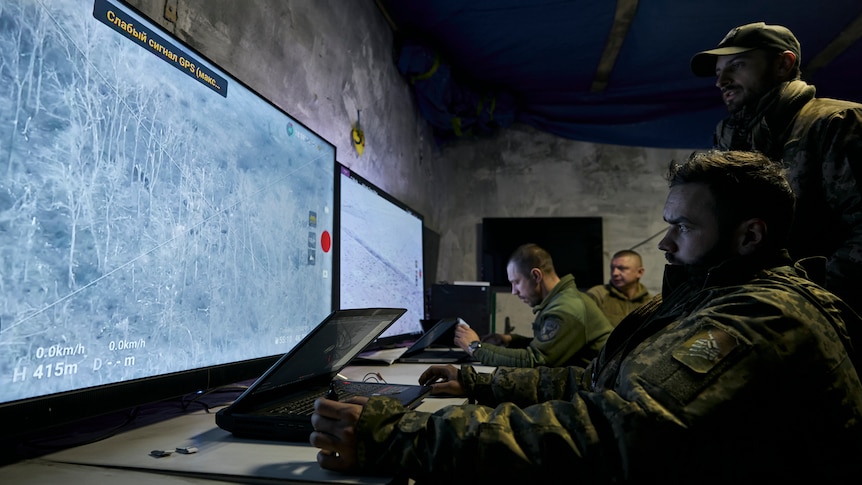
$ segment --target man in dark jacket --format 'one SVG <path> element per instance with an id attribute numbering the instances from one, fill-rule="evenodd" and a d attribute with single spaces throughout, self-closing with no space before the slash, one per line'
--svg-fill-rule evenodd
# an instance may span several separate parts
<path id="1" fill-rule="evenodd" d="M 428 483 L 551 483 L 562 477 L 581 483 L 852 483 L 862 474 L 862 383 L 850 359 L 845 325 L 862 325 L 860 318 L 842 300 L 808 279 L 803 263 L 825 263 L 822 257 L 794 264 L 784 248 L 792 221 L 795 197 L 780 167 L 759 153 L 721 151 L 696 154 L 684 164 L 671 163 L 668 175 L 670 190 L 663 210 L 669 229 L 658 245 L 667 258 L 662 293 L 627 316 L 615 329 L 598 357 L 588 367 L 499 368 L 492 374 L 479 373 L 471 366 L 431 366 L 420 378 L 421 383 L 434 385 L 434 394 L 463 395 L 478 403 L 446 407 L 434 413 L 407 410 L 391 397 L 373 397 L 363 404 L 316 400 L 310 443 L 319 448 L 318 461 L 323 468 L 348 472 L 395 474 Z"/>
<path id="2" fill-rule="evenodd" d="M 827 256 L 825 287 L 841 297 L 862 315 L 862 177 L 862 104 L 832 99 L 815 97 L 815 87 L 801 80 L 801 46 L 793 33 L 785 27 L 758 22 L 737 27 L 730 31 L 716 48 L 698 53 L 691 59 L 691 70 L 698 76 L 714 76 L 730 115 L 717 125 L 714 135 L 715 147 L 727 150 L 756 150 L 786 165 L 791 185 L 797 195 L 797 219 L 788 246 L 792 257 L 799 258 L 815 255 Z M 862 345 L 862 329 L 849 328 L 857 346 Z"/>

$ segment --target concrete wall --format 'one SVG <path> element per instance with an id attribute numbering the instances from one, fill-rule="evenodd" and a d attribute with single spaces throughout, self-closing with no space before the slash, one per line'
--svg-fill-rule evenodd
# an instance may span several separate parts
<path id="1" fill-rule="evenodd" d="M 667 226 L 660 219 L 667 189 L 662 175 L 670 159 L 686 157 L 690 150 L 653 149 L 594 144 L 559 138 L 518 124 L 491 138 L 464 140 L 436 146 L 429 127 L 418 114 L 413 95 L 394 65 L 392 31 L 373 0 L 241 0 L 128 0 L 130 4 L 337 146 L 338 160 L 424 215 L 427 226 L 440 237 L 436 281 L 475 280 L 479 277 L 477 258 L 477 229 L 483 217 L 574 216 L 603 216 L 606 268 L 614 251 L 634 246 L 644 256 L 646 271 L 643 282 L 654 292 L 660 291 L 663 254 L 655 248 L 659 237 L 649 239 Z M 359 109 L 367 144 L 361 157 L 354 150 L 350 136 Z"/>

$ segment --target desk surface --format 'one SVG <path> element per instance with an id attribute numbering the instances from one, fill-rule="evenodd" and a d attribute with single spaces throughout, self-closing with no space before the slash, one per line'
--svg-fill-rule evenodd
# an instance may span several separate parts
<path id="1" fill-rule="evenodd" d="M 289 443 L 237 438 L 215 425 L 215 410 L 194 412 L 125 432 L 97 442 L 60 451 L 37 459 L 29 460 L 0 468 L 0 482 L 20 484 L 97 483 L 111 479 L 120 479 L 127 485 L 142 483 L 152 484 L 225 483 L 283 480 L 293 482 L 372 483 L 389 483 L 390 477 L 368 477 L 348 476 L 321 469 L 316 462 L 317 449 L 306 443 Z M 368 374 L 379 374 L 388 382 L 414 384 L 428 364 L 396 364 L 391 366 L 355 366 L 346 368 L 341 374 L 350 379 L 361 380 Z M 417 409 L 432 412 L 445 406 L 464 402 L 463 398 L 442 398 L 428 397 Z M 199 450 L 192 454 L 173 453 L 167 457 L 157 458 L 150 455 L 151 450 L 171 450 L 191 446 Z"/>

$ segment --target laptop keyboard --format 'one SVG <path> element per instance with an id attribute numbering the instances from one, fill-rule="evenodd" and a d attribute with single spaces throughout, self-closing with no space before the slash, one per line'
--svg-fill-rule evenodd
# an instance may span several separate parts
<path id="1" fill-rule="evenodd" d="M 293 400 L 270 410 L 269 414 L 280 415 L 310 415 L 313 411 L 313 403 L 315 399 L 324 395 L 324 393 L 305 396 L 304 397 Z"/>
<path id="2" fill-rule="evenodd" d="M 369 397 L 373 395 L 395 395 L 414 386 L 410 385 L 386 384 L 382 385 L 377 383 L 356 382 L 351 381 L 338 386 L 338 390 L 339 400 L 345 400 L 357 396 Z M 313 394 L 292 400 L 270 410 L 268 414 L 311 415 L 313 412 L 313 406 L 314 400 L 325 395 L 325 391 L 320 393 Z"/>

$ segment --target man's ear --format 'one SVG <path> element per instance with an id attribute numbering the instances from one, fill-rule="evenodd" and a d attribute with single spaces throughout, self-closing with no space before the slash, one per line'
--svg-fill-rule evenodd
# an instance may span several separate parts
<path id="1" fill-rule="evenodd" d="M 736 244 L 739 255 L 748 255 L 753 253 L 765 244 L 767 236 L 767 226 L 764 220 L 757 218 L 752 218 L 740 223 L 737 229 L 737 233 Z"/>
<path id="2" fill-rule="evenodd" d="M 543 276 L 541 269 L 537 268 L 532 268 L 531 271 L 531 276 L 533 280 L 537 283 L 541 283 Z"/>
<path id="3" fill-rule="evenodd" d="M 781 53 L 779 56 L 776 67 L 778 76 L 783 80 L 788 80 L 789 76 L 796 64 L 797 60 L 797 56 L 791 51 L 788 50 Z"/>

